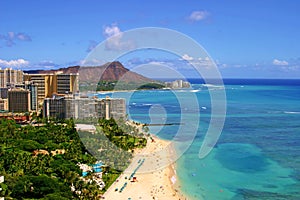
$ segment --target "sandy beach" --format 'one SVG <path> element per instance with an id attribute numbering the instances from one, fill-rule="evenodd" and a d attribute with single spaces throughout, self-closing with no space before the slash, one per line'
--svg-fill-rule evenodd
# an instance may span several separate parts
<path id="1" fill-rule="evenodd" d="M 187 199 L 179 193 L 176 174 L 172 161 L 175 155 L 170 141 L 162 140 L 156 137 L 152 137 L 154 140 L 148 139 L 147 147 L 135 153 L 133 160 L 130 165 L 111 186 L 104 195 L 104 199 L 115 200 L 119 199 L 126 200 L 130 199 L 133 200 L 143 199 L 148 200 L 152 199 L 161 200 L 178 200 Z M 136 181 L 133 182 L 134 178 Z"/>

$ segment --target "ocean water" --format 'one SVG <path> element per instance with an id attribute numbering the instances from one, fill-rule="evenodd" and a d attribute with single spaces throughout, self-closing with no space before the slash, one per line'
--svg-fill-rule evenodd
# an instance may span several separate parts
<path id="1" fill-rule="evenodd" d="M 114 97 L 123 97 L 127 98 L 129 118 L 145 123 L 184 123 L 180 125 L 168 126 L 154 126 L 149 129 L 162 138 L 170 140 L 183 139 L 176 136 L 179 130 L 183 130 L 185 135 L 192 138 L 192 142 L 176 162 L 176 168 L 181 191 L 191 199 L 206 199 L 210 200 L 223 199 L 300 199 L 300 81 L 282 80 L 225 80 L 227 111 L 225 123 L 221 136 L 209 155 L 202 159 L 198 157 L 200 148 L 209 125 L 211 114 L 211 102 L 209 91 L 223 88 L 212 86 L 208 86 L 197 80 L 191 80 L 194 89 L 177 91 L 140 91 L 129 94 L 123 92 L 110 94 Z M 191 98 L 196 98 L 196 102 Z"/>

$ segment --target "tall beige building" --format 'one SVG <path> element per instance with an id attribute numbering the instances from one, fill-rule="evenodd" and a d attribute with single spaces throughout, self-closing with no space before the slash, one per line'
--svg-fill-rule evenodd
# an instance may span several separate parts
<path id="1" fill-rule="evenodd" d="M 78 78 L 79 74 L 78 73 L 70 74 L 61 74 L 57 73 L 55 74 L 24 74 L 24 80 L 26 81 L 30 81 L 37 85 L 37 89 L 38 103 L 41 104 L 45 98 L 49 98 L 53 96 L 53 94 L 63 95 L 66 94 L 72 94 L 76 93 L 79 89 Z"/>
<path id="2" fill-rule="evenodd" d="M 0 88 L 6 88 L 8 86 L 17 84 L 21 84 L 23 81 L 23 71 L 19 70 L 14 70 L 10 68 L 2 69 L 0 67 Z"/>

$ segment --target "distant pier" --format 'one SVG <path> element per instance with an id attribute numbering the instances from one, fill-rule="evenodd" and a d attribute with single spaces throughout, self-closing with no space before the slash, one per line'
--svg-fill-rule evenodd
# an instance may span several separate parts
<path id="1" fill-rule="evenodd" d="M 145 123 L 145 124 L 142 125 L 145 126 L 167 126 L 180 125 L 184 125 L 184 123 L 153 123 L 149 124 Z"/>

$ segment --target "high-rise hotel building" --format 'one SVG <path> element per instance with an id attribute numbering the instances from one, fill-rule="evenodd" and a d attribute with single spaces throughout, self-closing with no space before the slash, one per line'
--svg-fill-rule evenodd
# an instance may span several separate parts
<path id="1" fill-rule="evenodd" d="M 126 106 L 125 99 L 121 98 L 111 98 L 107 97 L 102 99 L 97 99 L 96 110 L 97 116 L 101 118 L 109 119 L 112 118 L 117 119 L 121 118 L 125 119 L 126 113 Z"/>
<path id="2" fill-rule="evenodd" d="M 13 89 L 9 89 L 8 94 L 8 108 L 9 112 L 27 112 L 31 111 L 30 92 L 29 90 L 21 88 L 17 88 Z"/>
<path id="3" fill-rule="evenodd" d="M 38 111 L 42 105 L 45 98 L 52 98 L 53 95 L 63 96 L 67 94 L 73 94 L 79 91 L 79 86 L 79 75 L 78 71 L 73 70 L 72 73 L 63 73 L 63 70 L 49 71 L 41 71 L 41 73 L 38 71 L 34 71 L 26 73 L 20 70 L 14 70 L 10 68 L 0 69 L 0 110 L 8 110 L 11 112 L 17 112 Z"/>
<path id="4" fill-rule="evenodd" d="M 10 85 L 21 84 L 23 81 L 23 75 L 24 75 L 23 71 L 19 70 L 14 70 L 10 68 L 1 69 L 0 67 L 0 88 L 6 88 L 12 86 Z"/>
<path id="5" fill-rule="evenodd" d="M 126 118 L 126 104 L 125 99 L 121 98 L 111 98 L 107 97 L 102 99 L 85 97 L 80 98 L 69 98 L 66 96 L 62 97 L 58 96 L 54 96 L 53 98 L 45 98 L 43 106 L 43 116 L 46 117 L 62 118 L 85 119 L 103 118 L 108 119 L 113 118 L 115 119 Z"/>
<path id="6" fill-rule="evenodd" d="M 46 98 L 50 98 L 55 94 L 59 95 L 72 94 L 76 93 L 79 89 L 78 78 L 79 74 L 77 73 L 64 74 L 60 73 L 57 73 L 53 74 L 24 74 L 24 80 L 26 81 L 30 81 L 37 85 L 37 89 L 38 103 L 42 104 L 44 99 Z"/>

